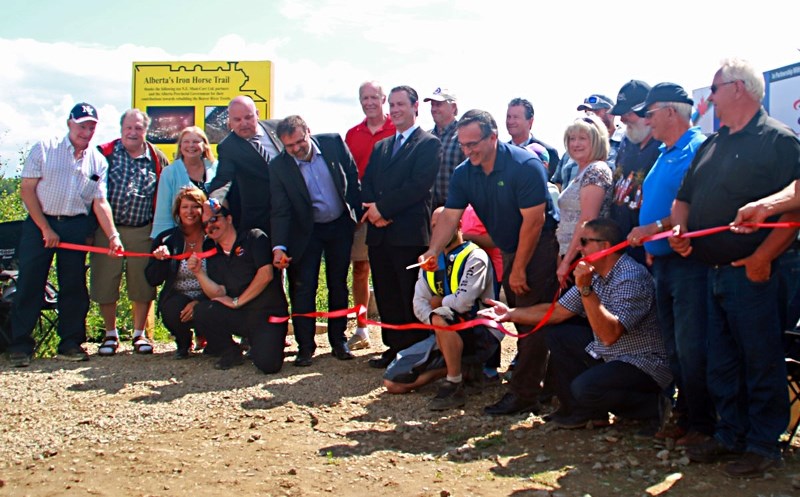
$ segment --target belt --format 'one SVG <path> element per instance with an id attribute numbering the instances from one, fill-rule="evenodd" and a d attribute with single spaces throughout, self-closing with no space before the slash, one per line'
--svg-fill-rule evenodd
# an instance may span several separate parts
<path id="1" fill-rule="evenodd" d="M 70 216 L 64 215 L 54 215 L 44 214 L 47 219 L 59 221 L 65 221 L 80 218 L 86 217 L 87 215 L 86 214 L 74 215 Z"/>

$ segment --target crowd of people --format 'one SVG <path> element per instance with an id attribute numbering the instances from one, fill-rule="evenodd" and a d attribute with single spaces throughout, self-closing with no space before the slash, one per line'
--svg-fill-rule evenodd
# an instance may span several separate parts
<path id="1" fill-rule="evenodd" d="M 585 113 L 564 127 L 564 154 L 533 136 L 534 108 L 524 97 L 510 100 L 505 117 L 510 142 L 499 141 L 496 118 L 483 109 L 459 113 L 455 92 L 440 87 L 424 98 L 436 126 L 427 132 L 417 124 L 420 102 L 414 88 L 399 85 L 387 92 L 374 80 L 358 87 L 364 119 L 345 134 L 314 134 L 301 116 L 262 121 L 251 98 L 237 95 L 228 105 L 228 134 L 219 144 L 215 158 L 203 129 L 191 126 L 179 132 L 174 163 L 144 139 L 151 119 L 136 108 L 121 117 L 121 139 L 96 147 L 89 146 L 99 117 L 94 106 L 81 102 L 69 113 L 67 136 L 34 144 L 23 167 L 21 195 L 28 212 L 20 242 L 19 283 L 12 313 L 11 365 L 29 366 L 33 349 L 32 333 L 52 257 L 58 255 L 60 357 L 85 362 L 85 320 L 90 298 L 99 304 L 106 331 L 97 355 L 115 356 L 120 346 L 116 309 L 122 272 L 133 307 L 135 354 L 154 352 L 144 326 L 159 285 L 158 314 L 175 339 L 177 360 L 197 352 L 218 357 L 215 367 L 225 370 L 251 360 L 262 373 L 278 373 L 283 365 L 291 303 L 297 367 L 312 367 L 316 353 L 314 312 L 346 309 L 350 291 L 356 304 L 368 306 L 371 275 L 385 348 L 367 364 L 382 371 L 386 391 L 400 395 L 441 379 L 429 408 L 437 411 L 465 406 L 469 393 L 499 378 L 501 332 L 490 326 L 449 329 L 479 316 L 513 324 L 520 335 L 506 394 L 483 410 L 491 416 L 538 412 L 552 425 L 567 429 L 607 426 L 611 419 L 640 420 L 643 431 L 657 438 L 673 438 L 696 463 L 732 459 L 723 470 L 732 477 L 755 477 L 782 464 L 778 441 L 789 421 L 782 330 L 797 323 L 797 251 L 797 229 L 759 229 L 751 223 L 800 219 L 800 141 L 788 127 L 769 117 L 762 106 L 764 79 L 747 61 L 727 58 L 713 76 L 710 97 L 721 129 L 707 138 L 691 121 L 693 99 L 676 83 L 625 82 L 615 100 L 601 94 L 590 94 L 575 109 Z M 328 319 L 327 337 L 336 360 L 352 360 L 352 350 L 373 348 L 363 316 L 348 339 L 346 316 Z M 103 247 L 109 254 L 91 253 L 91 293 L 86 288 L 84 252 L 58 247 L 61 241 Z M 324 259 L 328 309 L 316 309 L 319 274 Z M 682 234 L 730 224 L 732 229 L 693 239 Z M 153 253 L 149 260 L 123 256 L 126 249 Z M 543 411 L 555 395 L 558 409 Z M 626 240 L 625 251 L 606 250 Z M 346 283 L 352 265 L 352 290 Z"/>

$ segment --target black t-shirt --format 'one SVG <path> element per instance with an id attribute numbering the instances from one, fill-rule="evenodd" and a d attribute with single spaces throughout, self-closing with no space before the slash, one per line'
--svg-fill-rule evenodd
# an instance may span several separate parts
<path id="1" fill-rule="evenodd" d="M 763 107 L 741 131 L 730 135 L 728 127 L 723 127 L 703 143 L 697 153 L 677 195 L 677 199 L 691 204 L 687 228 L 691 231 L 725 225 L 733 221 L 739 208 L 747 203 L 770 195 L 784 188 L 792 181 L 800 177 L 800 143 L 791 129 L 767 115 Z M 693 256 L 706 264 L 723 265 L 751 255 L 771 231 L 762 229 L 752 234 L 742 235 L 726 231 L 692 240 Z"/>
<path id="2" fill-rule="evenodd" d="M 266 234 L 260 229 L 241 230 L 237 234 L 237 238 L 229 254 L 225 254 L 221 247 L 217 245 L 217 254 L 209 258 L 207 262 L 207 271 L 210 278 L 215 282 L 225 286 L 227 295 L 233 297 L 239 297 L 250 284 L 260 268 L 272 264 L 272 254 L 269 240 Z M 264 290 L 254 299 L 244 305 L 242 309 L 265 309 L 276 315 L 287 315 L 288 307 L 279 271 L 273 269 L 273 278 Z"/>
<path id="3" fill-rule="evenodd" d="M 614 181 L 613 194 L 610 217 L 619 224 L 624 235 L 628 233 L 635 227 L 639 225 L 639 212 L 642 200 L 642 183 L 660 154 L 659 148 L 662 143 L 657 140 L 650 138 L 643 148 L 638 144 L 632 142 L 625 137 L 620 146 L 616 160 L 616 165 L 613 175 Z"/>

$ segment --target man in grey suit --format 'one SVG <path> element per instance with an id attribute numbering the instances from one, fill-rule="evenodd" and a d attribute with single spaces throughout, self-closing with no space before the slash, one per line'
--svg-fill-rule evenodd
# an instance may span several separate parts
<path id="1" fill-rule="evenodd" d="M 221 202 L 226 198 L 236 226 L 239 230 L 257 228 L 270 234 L 270 210 L 269 179 L 267 167 L 269 160 L 277 155 L 283 150 L 283 146 L 277 136 L 275 129 L 279 120 L 259 120 L 258 111 L 252 99 L 247 96 L 237 96 L 230 101 L 228 108 L 228 121 L 231 133 L 219 143 L 217 150 L 219 162 L 217 173 L 210 186 L 211 196 Z"/>
<path id="2" fill-rule="evenodd" d="M 280 269 L 287 269 L 292 312 L 302 314 L 316 311 L 316 298 L 321 260 L 324 254 L 329 311 L 347 308 L 348 290 L 347 280 L 354 229 L 361 216 L 360 190 L 356 162 L 339 134 L 311 135 L 307 124 L 300 116 L 294 115 L 279 121 L 277 133 L 285 148 L 284 152 L 272 159 L 269 165 L 272 210 L 271 215 L 273 265 Z M 310 366 L 315 349 L 315 318 L 294 316 L 293 323 L 299 351 L 294 364 L 301 367 Z M 328 337 L 334 357 L 340 360 L 348 360 L 354 358 L 346 344 L 345 333 L 347 318 L 329 318 Z"/>

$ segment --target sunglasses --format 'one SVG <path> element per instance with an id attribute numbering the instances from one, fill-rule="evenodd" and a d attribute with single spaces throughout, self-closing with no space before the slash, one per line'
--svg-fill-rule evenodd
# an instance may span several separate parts
<path id="1" fill-rule="evenodd" d="M 207 220 L 207 221 L 203 223 L 203 226 L 207 226 L 215 223 L 223 216 L 215 215 L 211 217 Z"/>
<path id="2" fill-rule="evenodd" d="M 734 81 L 729 81 L 721 83 L 720 85 L 716 85 L 712 84 L 710 88 L 711 94 L 715 94 L 722 87 L 731 84 L 735 83 L 740 80 L 732 80 Z"/>
<path id="3" fill-rule="evenodd" d="M 607 240 L 595 238 L 589 238 L 581 237 L 580 240 L 581 247 L 585 247 L 588 243 L 592 242 L 596 242 L 601 243 L 599 242 L 604 242 Z"/>
<path id="4" fill-rule="evenodd" d="M 588 104 L 607 103 L 602 99 L 594 95 L 584 99 L 584 103 Z"/>

